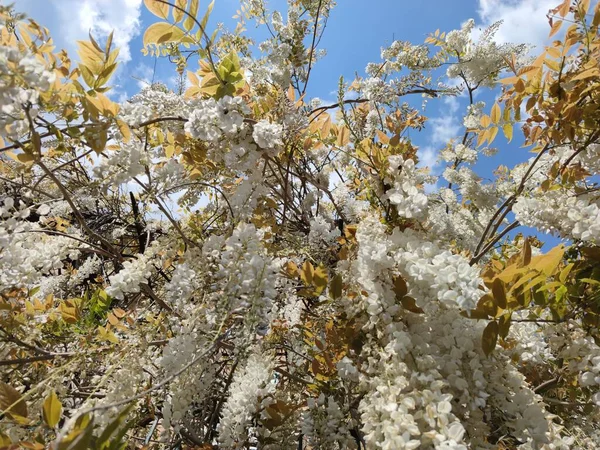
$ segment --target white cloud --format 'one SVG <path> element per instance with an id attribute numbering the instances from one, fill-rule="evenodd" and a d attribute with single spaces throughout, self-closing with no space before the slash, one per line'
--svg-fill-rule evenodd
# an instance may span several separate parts
<path id="1" fill-rule="evenodd" d="M 153 80 L 154 73 L 154 69 L 148 65 L 143 63 L 140 63 L 134 67 L 136 68 L 132 68 L 130 72 L 130 76 L 136 80 L 139 89 L 142 89 L 151 85 Z"/>
<path id="2" fill-rule="evenodd" d="M 76 58 L 77 40 L 87 40 L 90 29 L 95 39 L 102 41 L 114 30 L 113 44 L 121 49 L 119 59 L 123 62 L 131 61 L 131 50 L 128 43 L 140 33 L 141 0 L 52 0 L 48 1 L 38 0 L 20 0 L 16 5 L 16 9 L 26 13 L 40 24 L 48 28 L 58 49 L 65 48 L 72 58 Z"/>
<path id="3" fill-rule="evenodd" d="M 418 151 L 418 155 L 419 161 L 418 165 L 421 167 L 428 167 L 433 170 L 438 164 L 437 157 L 437 151 L 432 147 L 426 146 L 424 147 L 420 147 Z"/>
<path id="4" fill-rule="evenodd" d="M 546 15 L 550 9 L 555 8 L 560 1 L 554 0 L 478 0 L 479 5 L 478 12 L 481 22 L 477 25 L 484 28 L 502 19 L 503 23 L 496 35 L 495 40 L 500 43 L 513 43 L 518 44 L 522 43 L 533 44 L 539 48 L 549 42 L 548 35 L 550 30 Z"/>
<path id="5" fill-rule="evenodd" d="M 461 129 L 461 125 L 456 116 L 449 114 L 442 117 L 430 118 L 428 121 L 431 127 L 430 141 L 434 144 L 447 144 L 452 139 L 457 137 Z"/>

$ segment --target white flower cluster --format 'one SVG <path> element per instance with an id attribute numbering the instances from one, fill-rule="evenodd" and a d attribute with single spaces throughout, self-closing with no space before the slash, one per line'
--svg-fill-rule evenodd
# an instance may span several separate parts
<path id="1" fill-rule="evenodd" d="M 568 239 L 577 239 L 594 243 L 600 243 L 600 201 L 590 195 L 577 196 L 565 190 L 555 190 L 543 193 L 543 196 L 535 197 L 519 197 L 513 207 L 516 219 L 521 223 L 528 226 L 535 227 L 545 232 L 556 234 Z"/>
<path id="2" fill-rule="evenodd" d="M 399 215 L 406 218 L 412 218 L 421 219 L 427 216 L 428 198 L 418 187 L 424 180 L 423 176 L 419 173 L 412 159 L 404 160 L 401 155 L 394 155 L 389 157 L 390 166 L 389 173 L 393 183 L 393 187 L 386 192 L 386 196 L 392 204 L 396 205 L 397 210 Z"/>
<path id="3" fill-rule="evenodd" d="M 426 69 L 436 67 L 438 63 L 435 58 L 429 57 L 429 51 L 426 45 L 413 45 L 408 42 L 398 41 L 394 41 L 390 46 L 381 50 L 381 58 L 386 61 L 385 65 L 377 64 L 373 64 L 367 72 L 373 75 L 376 73 L 390 73 L 394 71 L 398 72 L 405 68 L 413 70 Z"/>
<path id="4" fill-rule="evenodd" d="M 477 161 L 478 155 L 477 151 L 473 149 L 462 144 L 458 144 L 454 146 L 449 146 L 440 152 L 440 155 L 443 160 L 447 162 L 453 162 L 457 161 L 460 162 L 473 163 Z"/>
<path id="5" fill-rule="evenodd" d="M 266 396 L 275 390 L 275 385 L 273 379 L 273 370 L 274 362 L 271 356 L 257 349 L 252 351 L 244 367 L 235 374 L 229 392 L 229 396 L 222 409 L 222 417 L 218 427 L 219 435 L 218 440 L 220 445 L 226 448 L 242 448 L 249 436 L 249 426 L 254 416 L 262 410 L 261 403 Z"/>
<path id="6" fill-rule="evenodd" d="M 142 103 L 127 102 L 120 105 L 119 111 L 118 118 L 122 120 L 128 124 L 132 126 L 136 126 L 151 119 L 154 115 L 152 109 L 148 106 Z"/>
<path id="7" fill-rule="evenodd" d="M 133 180 L 133 178 L 145 173 L 145 166 L 151 163 L 144 149 L 143 143 L 133 139 L 127 143 L 120 143 L 118 150 L 104 152 L 110 155 L 106 158 L 102 158 L 99 162 L 93 169 L 95 177 L 106 187 L 110 186 L 117 187 L 122 184 Z"/>
<path id="8" fill-rule="evenodd" d="M 398 98 L 392 87 L 379 77 L 371 77 L 361 81 L 360 87 L 365 98 L 371 101 L 385 103 L 391 103 Z"/>
<path id="9" fill-rule="evenodd" d="M 332 245 L 341 234 L 340 230 L 338 228 L 334 228 L 330 222 L 320 215 L 313 218 L 310 222 L 310 229 L 308 237 L 309 243 L 318 248 L 324 245 Z"/>
<path id="10" fill-rule="evenodd" d="M 251 224 L 240 223 L 229 238 L 224 243 L 221 237 L 212 235 L 205 243 L 203 247 L 203 255 L 211 262 L 210 270 L 214 273 L 215 281 L 213 286 L 216 306 L 222 313 L 237 315 L 241 317 L 248 332 L 255 333 L 262 328 L 268 326 L 268 316 L 273 300 L 277 297 L 276 285 L 278 265 L 266 252 L 263 241 L 264 230 L 258 230 Z"/>
<path id="11" fill-rule="evenodd" d="M 190 262 L 184 262 L 176 267 L 171 276 L 171 280 L 165 285 L 164 290 L 170 305 L 179 313 L 183 315 L 189 312 L 188 304 L 187 303 L 197 287 L 196 279 L 197 275 L 195 270 L 191 266 Z"/>
<path id="12" fill-rule="evenodd" d="M 577 322 L 572 321 L 565 323 L 559 324 L 549 327 L 544 330 L 547 339 L 551 348 L 555 352 L 557 357 L 563 361 L 569 372 L 577 375 L 581 387 L 592 389 L 592 402 L 598 407 L 600 407 L 600 348 L 596 343 L 593 338 L 586 333 Z M 600 415 L 600 410 L 597 410 L 595 414 Z"/>
<path id="13" fill-rule="evenodd" d="M 481 118 L 484 114 L 485 102 L 480 101 L 467 106 L 467 114 L 464 116 L 463 123 L 466 129 L 479 129 L 481 126 Z"/>
<path id="14" fill-rule="evenodd" d="M 308 398 L 307 402 L 308 410 L 302 413 L 302 433 L 305 437 L 312 448 L 322 448 L 326 449 L 333 448 L 348 448 L 349 444 L 353 441 L 346 424 L 345 415 L 338 404 L 333 397 L 326 397 L 322 392 L 318 398 Z"/>
<path id="15" fill-rule="evenodd" d="M 148 119 L 155 117 L 175 116 L 186 117 L 195 103 L 195 100 L 189 100 L 168 90 L 165 86 L 159 83 L 155 83 L 144 88 L 130 99 L 130 104 L 137 105 L 144 105 L 147 109 L 139 109 L 145 117 L 150 110 L 151 115 Z M 129 118 L 136 122 L 143 122 L 132 114 L 127 114 L 124 118 Z"/>
<path id="16" fill-rule="evenodd" d="M 0 286 L 5 288 L 14 287 L 26 287 L 33 288 L 41 279 L 45 275 L 62 268 L 67 257 L 75 261 L 79 255 L 78 249 L 83 246 L 69 237 L 45 234 L 38 223 L 26 221 L 31 211 L 21 201 L 17 207 L 13 198 L 7 196 L 0 205 L 0 267 Z M 71 235 L 75 237 L 81 238 L 75 230 Z"/>
<path id="17" fill-rule="evenodd" d="M 265 120 L 262 120 L 254 124 L 252 136 L 257 145 L 264 150 L 275 149 L 283 145 L 282 137 L 283 135 L 283 127 L 280 125 L 275 123 L 271 123 Z"/>
<path id="18" fill-rule="evenodd" d="M 409 229 L 403 232 L 396 229 L 391 237 L 395 251 L 391 250 L 394 260 L 398 261 L 400 272 L 406 276 L 410 289 L 410 294 L 416 298 L 418 303 L 428 301 L 425 299 L 436 299 L 446 306 L 457 307 L 467 310 L 474 308 L 483 293 L 480 289 L 482 282 L 479 276 L 479 269 L 470 265 L 468 259 L 461 255 L 439 248 L 434 242 L 427 242 L 420 238 L 417 233 Z M 419 306 L 426 308 L 425 302 Z"/>
<path id="19" fill-rule="evenodd" d="M 148 251 L 144 254 L 140 254 L 136 259 L 125 261 L 121 270 L 115 274 L 109 277 L 109 281 L 110 285 L 105 288 L 106 293 L 112 297 L 123 300 L 126 293 L 136 293 L 140 292 L 141 286 L 152 274 L 151 269 L 152 265 L 150 260 L 153 255 L 151 251 Z"/>
<path id="20" fill-rule="evenodd" d="M 193 137 L 213 143 L 218 142 L 223 136 L 232 137 L 238 133 L 244 122 L 244 114 L 248 114 L 248 108 L 240 97 L 234 97 L 226 96 L 217 101 L 213 98 L 199 101 L 195 104 L 188 121 L 185 125 L 185 131 Z"/>
<path id="21" fill-rule="evenodd" d="M 346 219 L 353 223 L 359 222 L 363 216 L 367 213 L 369 206 L 368 201 L 356 199 L 356 195 L 345 185 L 339 183 L 335 188 L 332 193 L 335 202 L 341 209 Z"/>
<path id="22" fill-rule="evenodd" d="M 484 86 L 493 86 L 498 72 L 506 66 L 506 58 L 510 58 L 514 54 L 519 60 L 525 53 L 526 47 L 522 45 L 503 44 L 499 45 L 494 42 L 493 38 L 502 22 L 497 22 L 486 29 L 479 38 L 478 42 L 473 42 L 471 36 L 476 22 L 471 19 L 464 23 L 460 30 L 453 30 L 446 35 L 445 43 L 450 53 L 460 55 L 458 63 L 452 64 L 447 71 L 447 77 L 452 78 L 460 78 L 465 77 L 471 86 L 479 85 Z"/>
<path id="23" fill-rule="evenodd" d="M 98 273 L 101 265 L 101 261 L 95 253 L 93 256 L 89 257 L 77 268 L 77 272 L 74 276 L 70 277 L 68 282 L 70 286 L 76 286 L 80 284 L 90 277 L 90 276 Z"/>
<path id="24" fill-rule="evenodd" d="M 32 54 L 22 52 L 14 47 L 0 46 L 0 127 L 7 132 L 8 136 L 16 139 L 28 130 L 29 123 L 25 115 L 24 107 L 31 107 L 30 112 L 32 119 L 38 115 L 39 92 L 47 91 L 54 82 L 56 77 L 53 71 L 48 71 L 42 61 Z"/>

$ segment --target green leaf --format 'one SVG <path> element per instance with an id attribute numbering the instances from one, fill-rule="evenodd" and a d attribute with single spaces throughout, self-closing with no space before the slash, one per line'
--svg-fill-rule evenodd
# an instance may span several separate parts
<path id="1" fill-rule="evenodd" d="M 43 418 L 48 427 L 53 428 L 57 425 L 60 419 L 62 412 L 62 405 L 55 392 L 53 390 L 48 397 L 44 401 L 42 410 L 43 414 Z"/>

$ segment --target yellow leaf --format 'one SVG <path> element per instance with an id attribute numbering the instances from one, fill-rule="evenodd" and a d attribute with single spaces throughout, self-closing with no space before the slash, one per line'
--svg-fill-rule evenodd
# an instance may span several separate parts
<path id="1" fill-rule="evenodd" d="M 558 31 L 561 27 L 563 22 L 562 20 L 557 20 L 559 21 L 554 22 L 551 28 L 551 30 L 548 37 L 551 37 L 558 32 Z"/>
<path id="2" fill-rule="evenodd" d="M 187 74 L 188 79 L 193 86 L 198 86 L 200 85 L 200 81 L 198 77 L 194 72 L 188 71 Z"/>
<path id="3" fill-rule="evenodd" d="M 490 116 L 483 114 L 480 120 L 482 127 L 486 128 L 490 126 L 491 122 Z"/>
<path id="4" fill-rule="evenodd" d="M 600 69 L 597 68 L 599 67 L 593 67 L 588 69 L 587 69 L 571 78 L 572 81 L 579 80 L 600 76 Z"/>
<path id="5" fill-rule="evenodd" d="M 349 131 L 347 127 L 343 125 L 342 125 L 338 127 L 338 133 L 336 143 L 337 146 L 342 147 L 349 143 L 350 138 L 349 133 Z"/>
<path id="6" fill-rule="evenodd" d="M 328 283 L 328 276 L 326 268 L 322 265 L 320 265 L 314 270 L 312 284 L 315 288 L 316 294 L 319 295 L 324 290 Z"/>
<path id="7" fill-rule="evenodd" d="M 44 420 L 48 427 L 53 428 L 57 425 L 60 419 L 62 412 L 62 405 L 55 392 L 53 390 L 48 397 L 44 400 L 42 412 Z"/>
<path id="8" fill-rule="evenodd" d="M 173 11 L 172 11 L 174 22 L 176 23 L 180 22 L 185 14 L 186 4 L 187 6 L 187 0 L 177 0 L 174 4 L 178 7 L 173 7 Z"/>
<path id="9" fill-rule="evenodd" d="M 491 111 L 491 119 L 492 123 L 497 124 L 498 124 L 499 121 L 501 116 L 501 111 L 499 106 L 496 102 L 494 104 Z"/>
<path id="10" fill-rule="evenodd" d="M 194 27 L 195 23 L 195 19 L 198 12 L 199 2 L 198 0 L 191 0 L 190 7 L 188 14 L 183 23 L 183 26 L 186 31 L 189 31 Z"/>
<path id="11" fill-rule="evenodd" d="M 482 348 L 485 354 L 489 356 L 495 348 L 497 342 L 499 331 L 498 323 L 495 321 L 488 323 L 488 324 L 484 330 L 482 337 Z"/>
<path id="12" fill-rule="evenodd" d="M 382 144 L 388 144 L 390 140 L 390 138 L 384 133 L 381 130 L 377 129 L 376 128 L 376 133 L 379 139 Z"/>
<path id="13" fill-rule="evenodd" d="M 160 1 L 156 0 L 144 0 L 145 5 L 150 12 L 162 19 L 167 19 L 169 14 L 169 5 Z"/>
<path id="14" fill-rule="evenodd" d="M 169 42 L 178 41 L 182 39 L 185 35 L 184 31 L 174 25 L 167 22 L 158 22 L 153 24 L 145 31 L 143 39 L 144 45 L 153 44 L 159 44 Z"/>
<path id="15" fill-rule="evenodd" d="M 513 128 L 512 124 L 508 123 L 505 123 L 502 128 L 505 136 L 509 142 L 512 140 L 513 136 Z"/>
<path id="16" fill-rule="evenodd" d="M 305 285 L 309 286 L 312 285 L 313 281 L 314 271 L 314 267 L 309 261 L 305 261 L 300 271 L 300 276 Z"/>
<path id="17" fill-rule="evenodd" d="M 557 72 L 560 71 L 560 67 L 559 63 L 555 60 L 548 58 L 544 60 L 546 61 L 545 62 L 546 66 L 550 68 L 552 70 Z"/>
<path id="18" fill-rule="evenodd" d="M 490 144 L 493 142 L 498 132 L 498 127 L 494 126 L 489 129 L 488 142 Z"/>
<path id="19" fill-rule="evenodd" d="M 320 134 L 321 138 L 326 138 L 328 137 L 331 130 L 331 118 L 329 114 L 324 114 L 324 119 L 322 122 L 320 129 Z"/>
<path id="20" fill-rule="evenodd" d="M 329 293 L 331 298 L 333 299 L 337 299 L 341 297 L 342 295 L 342 278 L 340 274 L 336 274 L 333 278 L 330 284 Z"/>
<path id="21" fill-rule="evenodd" d="M 119 129 L 123 137 L 123 142 L 128 143 L 131 137 L 131 131 L 128 125 L 123 121 L 117 118 L 116 122 Z"/>
<path id="22" fill-rule="evenodd" d="M 560 244 L 552 249 L 546 254 L 534 257 L 531 261 L 530 267 L 535 269 L 549 276 L 555 271 L 563 257 L 565 250 L 564 245 Z"/>
<path id="23" fill-rule="evenodd" d="M 14 418 L 16 416 L 24 418 L 28 418 L 28 412 L 26 403 L 19 392 L 11 386 L 3 382 L 0 382 L 0 411 Z"/>
<path id="24" fill-rule="evenodd" d="M 506 291 L 503 281 L 498 278 L 496 278 L 493 283 L 492 287 L 492 291 L 495 302 L 501 309 L 506 309 L 507 305 Z"/>
<path id="25" fill-rule="evenodd" d="M 523 266 L 524 266 L 528 265 L 531 261 L 532 253 L 531 244 L 530 246 L 529 238 L 527 237 L 524 242 L 521 252 L 521 262 Z"/>

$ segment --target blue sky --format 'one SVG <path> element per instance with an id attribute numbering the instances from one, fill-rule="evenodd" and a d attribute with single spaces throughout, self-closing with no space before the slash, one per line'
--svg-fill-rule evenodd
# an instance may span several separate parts
<path id="1" fill-rule="evenodd" d="M 307 97 L 319 97 L 326 103 L 335 99 L 335 92 L 340 75 L 351 81 L 357 73 L 363 76 L 366 63 L 380 61 L 380 48 L 389 44 L 395 39 L 421 44 L 428 34 L 436 30 L 447 31 L 458 28 L 469 18 L 473 18 L 480 29 L 500 20 L 505 20 L 496 38 L 502 42 L 527 43 L 540 46 L 547 42 L 548 27 L 545 15 L 560 0 L 430 0 L 423 2 L 400 0 L 338 0 L 338 5 L 333 9 L 320 47 L 327 49 L 327 56 L 316 64 L 312 72 Z M 123 100 L 134 94 L 150 79 L 166 82 L 171 88 L 175 86 L 175 69 L 166 59 L 159 59 L 154 72 L 155 60 L 141 54 L 143 30 L 159 19 L 146 10 L 141 0 L 16 0 L 16 9 L 25 12 L 41 24 L 49 28 L 58 48 L 67 48 L 72 57 L 76 57 L 75 40 L 87 39 L 88 30 L 100 41 L 115 29 L 115 43 L 121 47 L 122 66 L 117 75 L 114 96 Z M 430 120 L 424 132 L 411 136 L 420 149 L 421 158 L 430 163 L 434 162 L 437 154 L 449 137 L 463 135 L 462 118 L 467 102 L 465 98 L 458 98 L 454 101 L 432 100 L 428 103 L 426 114 Z M 507 145 L 500 136 L 495 144 L 501 148 L 499 154 L 477 165 L 477 171 L 484 178 L 490 178 L 494 169 L 500 164 L 511 166 L 530 157 L 526 149 L 519 148 L 517 144 Z M 220 22 L 233 31 L 236 21 L 232 18 L 239 6 L 238 0 L 215 0 L 215 6 L 208 25 L 210 31 Z M 248 35 L 259 42 L 268 36 L 264 27 L 256 29 L 253 22 L 247 22 Z M 285 0 L 273 0 L 268 3 L 270 10 L 285 10 Z M 484 100 L 490 108 L 496 93 L 487 91 L 476 100 Z M 202 15 L 210 0 L 200 0 L 200 11 Z M 515 131 L 515 142 L 519 142 L 520 135 Z M 416 98 L 414 104 L 420 104 L 421 98 Z M 195 70 L 193 61 L 189 69 Z"/>

